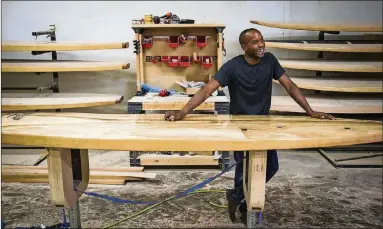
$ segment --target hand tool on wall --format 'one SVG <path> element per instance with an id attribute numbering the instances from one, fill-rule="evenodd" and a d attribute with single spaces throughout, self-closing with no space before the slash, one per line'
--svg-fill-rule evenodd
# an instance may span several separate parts
<path id="1" fill-rule="evenodd" d="M 160 18 L 164 18 L 169 19 L 173 14 L 171 12 L 167 12 L 166 14 L 160 17 Z"/>

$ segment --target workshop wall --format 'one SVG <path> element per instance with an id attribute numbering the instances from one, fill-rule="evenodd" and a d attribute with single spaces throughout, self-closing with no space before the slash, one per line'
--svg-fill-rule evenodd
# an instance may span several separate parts
<path id="1" fill-rule="evenodd" d="M 58 52 L 58 59 L 78 60 L 125 61 L 131 64 L 130 70 L 119 71 L 74 73 L 60 73 L 60 92 L 79 92 L 121 94 L 126 96 L 122 104 L 94 108 L 78 109 L 78 111 L 87 112 L 126 113 L 126 101 L 134 95 L 136 79 L 135 58 L 133 47 L 134 32 L 131 28 L 132 19 L 141 17 L 145 14 L 161 15 L 169 11 L 185 19 L 194 19 L 198 23 L 222 23 L 226 25 L 224 32 L 225 44 L 228 54 L 223 58 L 223 63 L 242 52 L 238 42 L 238 36 L 242 30 L 252 27 L 259 29 L 266 39 L 291 39 L 299 37 L 316 38 L 318 32 L 312 32 L 292 30 L 285 30 L 260 26 L 249 23 L 252 19 L 279 21 L 293 21 L 323 23 L 381 23 L 382 17 L 382 1 L 269 1 L 246 1 L 242 2 L 226 1 L 194 1 L 188 2 L 140 1 L 93 1 L 89 2 L 73 1 L 52 2 L 48 1 L 4 1 L 2 5 L 2 40 L 33 41 L 31 32 L 49 29 L 50 24 L 56 24 L 58 41 L 88 41 L 101 42 L 128 41 L 131 48 L 118 50 L 84 51 Z M 2 86 L 23 86 L 44 85 L 51 82 L 51 74 L 36 75 L 31 73 L 2 73 Z M 316 52 L 303 52 L 267 49 L 279 58 L 316 58 Z M 21 53 L 7 53 L 3 52 L 2 58 L 50 59 L 50 54 L 32 56 L 29 52 Z M 285 94 L 285 90 L 275 83 L 273 94 Z M 37 40 L 45 40 L 42 36 Z M 295 72 L 288 71 L 292 76 Z"/>

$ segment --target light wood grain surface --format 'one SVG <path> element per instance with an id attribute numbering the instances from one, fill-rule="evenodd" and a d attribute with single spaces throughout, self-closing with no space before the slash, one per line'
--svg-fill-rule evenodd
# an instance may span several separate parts
<path id="1" fill-rule="evenodd" d="M 67 51 L 88 50 L 92 50 L 115 49 L 121 49 L 130 47 L 128 42 L 74 42 L 52 41 L 44 42 L 40 41 L 36 42 L 30 41 L 2 41 L 2 51 L 6 52 L 17 51 Z"/>
<path id="2" fill-rule="evenodd" d="M 221 27 L 225 28 L 225 25 L 223 24 L 134 24 L 136 25 L 132 25 L 133 30 L 135 28 L 214 28 Z"/>
<path id="3" fill-rule="evenodd" d="M 305 97 L 307 101 L 313 110 L 334 114 L 376 114 L 383 113 L 383 106 L 382 99 L 378 97 L 370 98 L 372 97 L 348 96 L 331 96 L 321 95 L 317 96 L 313 95 L 306 95 Z M 273 96 L 272 98 L 270 110 L 274 111 L 306 113 L 290 96 Z"/>
<path id="4" fill-rule="evenodd" d="M 92 71 L 98 71 L 117 70 L 128 69 L 130 65 L 129 63 L 115 62 L 110 62 L 88 61 L 46 61 L 38 60 L 24 61 L 26 60 L 20 61 L 14 60 L 10 61 L 6 60 L 2 60 L 2 72 L 57 72 Z"/>
<path id="5" fill-rule="evenodd" d="M 295 77 L 290 77 L 293 82 L 300 88 L 315 90 L 324 91 L 347 92 L 373 93 L 383 93 L 383 79 L 370 79 L 366 77 L 354 77 L 350 78 L 342 77 L 330 77 L 320 76 L 308 77 L 310 76 L 305 77 L 293 76 Z M 279 81 L 273 81 L 279 84 Z"/>
<path id="6" fill-rule="evenodd" d="M 266 42 L 266 48 L 270 47 L 271 48 L 277 48 L 293 50 L 317 51 L 338 52 L 351 52 L 372 53 L 378 53 L 383 51 L 383 45 L 381 44 L 320 44 L 300 43 L 296 43 L 270 42 Z"/>
<path id="7" fill-rule="evenodd" d="M 146 151 L 179 151 L 250 150 L 280 149 L 324 147 L 359 144 L 382 141 L 382 122 L 339 119 L 341 120 L 322 120 L 303 117 L 251 116 L 209 115 L 191 114 L 182 121 L 175 122 L 163 121 L 163 114 L 143 115 L 109 114 L 60 113 L 31 113 L 24 116 L 13 114 L 2 115 L 2 144 L 31 145 L 50 147 L 55 147 L 89 149 L 129 150 Z"/>
<path id="8" fill-rule="evenodd" d="M 164 97 L 156 96 L 152 98 L 144 96 L 135 96 L 128 101 L 128 107 L 130 103 L 142 103 L 142 109 L 145 110 L 181 110 L 187 103 L 191 98 L 187 96 L 170 96 Z M 225 96 L 211 96 L 193 110 L 215 110 L 215 103 L 219 102 L 222 103 L 229 103 L 229 99 Z"/>
<path id="9" fill-rule="evenodd" d="M 279 60 L 281 66 L 285 68 L 305 70 L 325 71 L 346 72 L 383 72 L 383 63 L 378 61 L 343 61 L 321 60 L 323 61 L 317 60 Z"/>
<path id="10" fill-rule="evenodd" d="M 2 93 L 2 101 L 1 110 L 4 111 L 31 110 L 59 109 L 88 107 L 108 105 L 114 104 L 121 103 L 124 97 L 119 95 L 105 94 L 77 93 Z"/>
<path id="11" fill-rule="evenodd" d="M 326 24 L 320 23 L 304 23 L 294 22 L 270 21 L 254 20 L 250 20 L 250 23 L 261 25 L 268 27 L 278 28 L 283 29 L 306 30 L 313 31 L 332 31 L 355 32 L 382 32 L 383 30 L 381 24 L 364 24 L 352 22 L 344 23 L 330 23 Z"/>

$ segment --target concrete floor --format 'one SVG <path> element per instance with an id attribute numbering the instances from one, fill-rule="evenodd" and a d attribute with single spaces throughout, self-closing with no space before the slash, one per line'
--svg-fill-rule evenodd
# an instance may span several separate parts
<path id="1" fill-rule="evenodd" d="M 319 154 L 315 151 L 279 151 L 280 169 L 278 173 L 266 186 L 266 201 L 262 228 L 379 228 L 383 228 L 382 191 L 382 169 L 335 169 Z M 226 208 L 218 208 L 207 203 L 205 199 L 215 203 L 226 204 L 224 193 L 208 193 L 201 196 L 191 195 L 165 203 L 149 211 L 116 226 L 120 228 L 208 228 L 245 228 L 240 222 L 233 224 L 229 220 Z M 47 184 L 36 184 L 2 183 L 2 220 L 7 223 L 7 228 L 22 226 L 29 227 L 42 224 L 49 226 L 62 222 L 62 212 L 51 206 L 49 195 L 49 188 Z M 217 170 L 200 170 L 155 170 L 158 174 L 155 180 L 128 183 L 124 186 L 120 185 L 90 185 L 87 190 L 120 198 L 134 200 L 153 201 L 171 196 L 184 190 L 218 173 Z M 82 196 L 80 202 L 82 224 L 83 228 L 99 228 L 121 220 L 146 207 L 137 205 L 116 204 L 96 197 Z M 231 171 L 208 185 L 208 189 L 221 189 L 232 188 L 234 173 Z"/>

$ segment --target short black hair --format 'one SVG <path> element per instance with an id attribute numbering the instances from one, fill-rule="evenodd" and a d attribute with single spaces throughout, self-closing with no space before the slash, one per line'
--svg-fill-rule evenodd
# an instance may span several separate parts
<path id="1" fill-rule="evenodd" d="M 240 33 L 239 38 L 239 43 L 242 44 L 240 45 L 245 44 L 245 34 L 250 31 L 254 31 L 257 32 L 261 34 L 262 33 L 258 30 L 254 28 L 249 28 L 244 30 Z"/>

